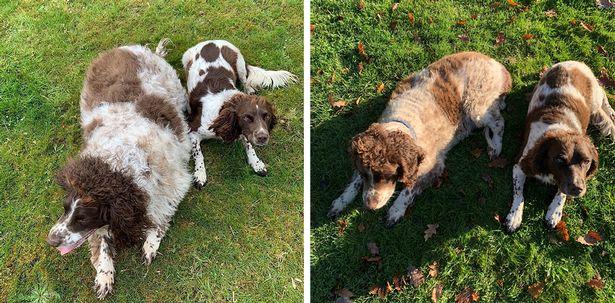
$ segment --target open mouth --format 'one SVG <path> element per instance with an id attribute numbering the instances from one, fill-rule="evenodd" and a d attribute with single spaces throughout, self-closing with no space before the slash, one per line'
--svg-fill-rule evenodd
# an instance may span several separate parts
<path id="1" fill-rule="evenodd" d="M 62 245 L 57 247 L 57 248 L 62 256 L 63 256 L 69 253 L 83 244 L 95 230 L 90 230 L 92 231 L 87 232 L 83 237 L 73 244 L 69 245 Z"/>

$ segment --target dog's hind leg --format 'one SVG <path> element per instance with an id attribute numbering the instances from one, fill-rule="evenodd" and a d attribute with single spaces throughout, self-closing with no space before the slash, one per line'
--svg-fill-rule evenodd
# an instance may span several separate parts
<path id="1" fill-rule="evenodd" d="M 596 112 L 592 113 L 592 124 L 600 130 L 601 134 L 605 136 L 610 136 L 615 141 L 615 112 L 609 103 L 608 99 L 603 90 L 602 92 L 603 96 L 600 108 L 597 109 Z"/>
<path id="2" fill-rule="evenodd" d="M 504 128 L 504 120 L 499 111 L 499 109 L 492 109 L 490 113 L 485 116 L 485 122 L 484 133 L 488 146 L 488 154 L 491 159 L 494 159 L 499 156 L 502 150 L 502 144 Z"/>
<path id="3" fill-rule="evenodd" d="M 355 171 L 350 182 L 342 194 L 338 198 L 333 201 L 329 211 L 328 212 L 328 217 L 333 218 L 338 216 L 355 198 L 359 192 L 363 182 L 363 180 L 359 173 Z"/>
<path id="4" fill-rule="evenodd" d="M 90 260 L 96 271 L 96 275 L 94 288 L 99 299 L 103 299 L 110 293 L 111 293 L 114 282 L 114 273 L 115 273 L 113 261 L 113 240 L 111 233 L 108 229 L 108 227 L 103 227 L 96 231 L 88 240 L 90 244 L 91 256 Z"/>
<path id="5" fill-rule="evenodd" d="M 198 134 L 190 131 L 189 136 L 192 146 L 192 155 L 194 159 L 195 170 L 193 175 L 194 179 L 194 184 L 197 189 L 201 189 L 205 185 L 207 181 L 206 170 L 204 162 L 204 158 L 201 149 L 200 142 L 200 138 Z"/>

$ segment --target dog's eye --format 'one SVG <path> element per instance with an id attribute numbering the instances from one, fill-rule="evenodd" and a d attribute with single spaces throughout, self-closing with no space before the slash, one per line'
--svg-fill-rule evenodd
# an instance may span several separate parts
<path id="1" fill-rule="evenodd" d="M 269 118 L 269 114 L 268 113 L 264 113 L 263 115 L 263 119 L 268 120 Z"/>
<path id="2" fill-rule="evenodd" d="M 254 120 L 252 116 L 250 115 L 245 115 L 243 118 L 244 120 L 248 122 L 252 122 Z"/>
<path id="3" fill-rule="evenodd" d="M 556 161 L 560 164 L 562 164 L 566 162 L 566 159 L 562 156 L 560 156 L 556 158 Z"/>
<path id="4" fill-rule="evenodd" d="M 582 161 L 582 165 L 585 166 L 587 166 L 592 162 L 588 159 L 586 159 Z"/>

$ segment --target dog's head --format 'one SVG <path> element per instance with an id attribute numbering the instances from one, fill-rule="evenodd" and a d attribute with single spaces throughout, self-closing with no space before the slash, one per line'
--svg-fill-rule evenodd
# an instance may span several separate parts
<path id="1" fill-rule="evenodd" d="M 534 164 L 537 168 L 539 172 L 545 172 L 553 175 L 555 181 L 560 191 L 565 194 L 570 196 L 577 197 L 583 196 L 586 191 L 586 180 L 595 174 L 598 167 L 599 160 L 597 150 L 588 137 L 580 134 L 566 135 L 549 138 L 539 143 L 534 160 Z"/>
<path id="2" fill-rule="evenodd" d="M 93 232 L 102 227 L 109 226 L 117 243 L 133 243 L 142 235 L 141 231 L 149 225 L 145 215 L 146 209 L 146 194 L 135 186 L 130 178 L 121 173 L 112 171 L 109 165 L 99 159 L 91 157 L 79 157 L 78 159 L 72 160 L 57 174 L 57 182 L 67 191 L 67 196 L 63 203 L 64 212 L 50 231 L 47 237 L 48 244 L 58 249 L 63 256 L 82 245 Z"/>
<path id="3" fill-rule="evenodd" d="M 411 136 L 401 131 L 391 131 L 378 124 L 372 124 L 366 131 L 355 136 L 352 140 L 350 151 L 354 167 L 363 179 L 363 198 L 365 206 L 369 209 L 378 209 L 385 205 L 392 195 L 397 181 L 402 182 L 407 188 L 416 183 L 418 168 L 424 157 L 424 152 L 414 142 Z"/>
<path id="4" fill-rule="evenodd" d="M 244 135 L 251 143 L 258 146 L 262 146 L 268 143 L 270 133 L 276 123 L 276 117 L 274 108 L 265 98 L 253 95 L 237 94 L 223 105 L 220 111 L 219 116 L 215 119 L 210 128 L 225 141 L 235 141 L 240 135 Z"/>

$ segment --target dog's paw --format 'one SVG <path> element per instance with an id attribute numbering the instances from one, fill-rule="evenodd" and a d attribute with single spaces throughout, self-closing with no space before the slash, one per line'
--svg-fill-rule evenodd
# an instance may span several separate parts
<path id="1" fill-rule="evenodd" d="M 520 227 L 522 220 L 522 212 L 518 211 L 514 212 L 511 212 L 507 215 L 505 225 L 509 233 L 510 232 L 511 233 L 515 231 Z"/>
<path id="2" fill-rule="evenodd" d="M 111 293 L 114 280 L 114 274 L 111 270 L 111 272 L 101 272 L 97 273 L 95 280 L 94 290 L 96 290 L 97 298 L 103 300 L 107 295 Z"/>
<path id="3" fill-rule="evenodd" d="M 157 252 L 157 250 L 153 248 L 153 245 L 146 242 L 143 247 L 142 261 L 144 265 L 149 266 L 153 261 L 156 256 Z"/>
<path id="4" fill-rule="evenodd" d="M 340 215 L 342 211 L 343 210 L 335 207 L 333 207 L 328 211 L 327 216 L 328 218 L 333 219 L 337 218 Z"/>
<path id="5" fill-rule="evenodd" d="M 545 217 L 545 222 L 548 228 L 553 229 L 554 229 L 557 224 L 561 221 L 562 216 L 562 212 L 558 210 L 557 210 L 550 212 L 552 211 L 547 212 L 546 216 Z"/>
<path id="6" fill-rule="evenodd" d="M 391 208 L 390 208 L 387 216 L 385 225 L 387 228 L 391 228 L 395 226 L 403 217 L 405 213 L 405 210 L 403 211 L 399 209 L 393 207 Z"/>
<path id="7" fill-rule="evenodd" d="M 196 172 L 195 171 L 193 181 L 194 187 L 198 189 L 199 190 L 203 188 L 206 185 L 207 181 L 206 173 Z"/>
<path id="8" fill-rule="evenodd" d="M 267 176 L 268 172 L 267 173 L 266 165 L 261 161 L 256 161 L 249 163 L 252 168 L 257 175 L 262 176 Z"/>
<path id="9" fill-rule="evenodd" d="M 493 147 L 489 146 L 488 149 L 488 155 L 490 159 L 490 160 L 494 160 L 500 156 L 502 147 L 501 146 L 497 147 Z"/>

